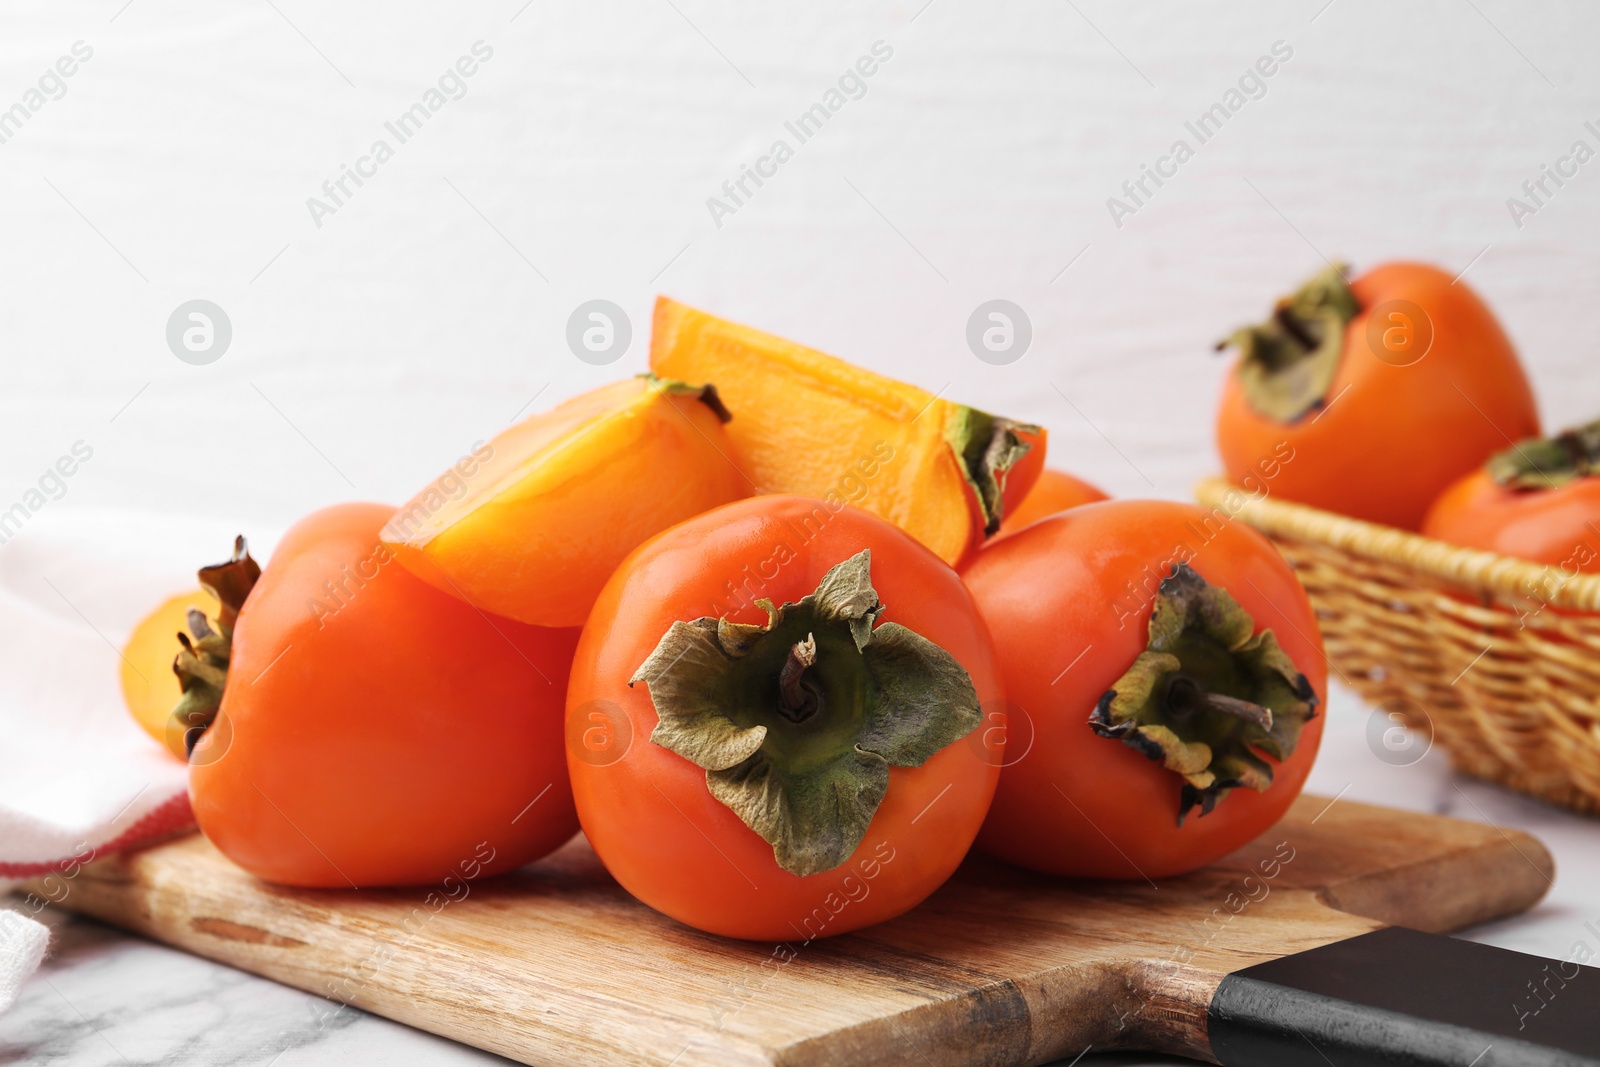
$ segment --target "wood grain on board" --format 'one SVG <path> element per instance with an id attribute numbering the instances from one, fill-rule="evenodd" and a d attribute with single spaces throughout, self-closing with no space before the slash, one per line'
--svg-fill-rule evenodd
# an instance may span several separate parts
<path id="1" fill-rule="evenodd" d="M 1396 923 L 1438 933 L 1523 910 L 1543 896 L 1552 874 L 1551 858 L 1537 840 L 1515 831 L 1325 798 L 1303 797 L 1275 830 L 1210 869 L 1157 884 L 1068 882 L 1035 876 L 975 856 L 928 902 L 901 919 L 843 937 L 777 945 L 737 942 L 702 934 L 644 908 L 613 883 L 581 838 L 546 860 L 499 879 L 427 890 L 307 891 L 269 887 L 234 866 L 196 834 L 90 865 L 72 883 L 62 906 L 213 959 L 531 1064 L 622 1062 L 646 1064 L 1035 1064 L 1095 1049 L 1137 1048 L 1210 1059 L 1205 1012 L 1219 981 L 1233 970 Z"/>

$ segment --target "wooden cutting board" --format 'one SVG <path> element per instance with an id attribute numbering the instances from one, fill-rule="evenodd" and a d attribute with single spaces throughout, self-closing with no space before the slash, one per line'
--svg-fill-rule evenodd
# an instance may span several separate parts
<path id="1" fill-rule="evenodd" d="M 1142 1048 L 1214 1060 L 1207 1011 L 1223 978 L 1243 968 L 1396 924 L 1439 933 L 1526 909 L 1542 897 L 1552 878 L 1552 859 L 1539 842 L 1517 831 L 1307 796 L 1272 833 L 1205 871 L 1159 883 L 1075 883 L 1037 877 L 976 857 L 922 907 L 896 921 L 840 938 L 779 946 L 730 941 L 698 933 L 640 906 L 612 881 L 581 838 L 538 865 L 430 899 L 427 891 L 308 891 L 275 889 L 240 871 L 196 834 L 90 865 L 74 881 L 62 906 L 210 958 L 531 1064 L 618 1062 L 645 1064 L 1036 1064 L 1094 1049 Z"/>

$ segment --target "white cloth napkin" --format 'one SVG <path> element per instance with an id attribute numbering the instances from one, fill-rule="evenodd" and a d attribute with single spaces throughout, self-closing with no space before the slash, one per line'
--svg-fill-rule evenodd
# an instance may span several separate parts
<path id="1" fill-rule="evenodd" d="M 23 897 L 19 911 L 0 911 L 0 1012 L 9 1007 L 23 981 L 39 967 L 48 939 L 46 927 L 26 917 L 69 897 L 80 863 L 188 825 L 187 767 L 141 730 L 124 707 L 119 683 L 120 650 L 137 621 L 165 599 L 196 587 L 195 569 L 227 558 L 235 533 L 245 532 L 256 557 L 263 560 L 277 536 L 263 537 L 218 520 L 47 506 L 17 527 L 0 526 L 0 844 L 0 891 L 14 886 L 19 878 L 43 879 L 39 890 Z"/>
<path id="2" fill-rule="evenodd" d="M 13 911 L 0 910 L 0 1013 L 5 1012 L 14 1004 L 24 982 L 38 967 L 44 956 L 49 940 L 48 928 Z"/>

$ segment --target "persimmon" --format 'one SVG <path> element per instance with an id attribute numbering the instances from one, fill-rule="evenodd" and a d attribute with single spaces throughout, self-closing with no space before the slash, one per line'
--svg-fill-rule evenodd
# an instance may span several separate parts
<path id="1" fill-rule="evenodd" d="M 851 503 L 879 515 L 905 529 L 949 564 L 957 565 L 997 531 L 1007 509 L 1018 506 L 1043 469 L 1047 435 L 1038 427 L 978 411 L 801 345 L 715 317 L 662 296 L 655 306 L 650 361 L 656 375 L 713 381 L 738 418 L 726 428 L 739 465 L 758 492 L 800 494 Z"/>
<path id="2" fill-rule="evenodd" d="M 1190 505 L 1164 501 L 1120 500 L 1089 504 L 1047 517 L 985 549 L 963 575 L 993 636 L 1008 702 L 1007 754 L 994 801 L 979 837 L 979 847 L 1014 864 L 1058 875 L 1122 879 L 1157 878 L 1193 870 L 1234 850 L 1275 824 L 1300 792 L 1319 746 L 1328 671 L 1313 608 L 1290 567 L 1265 538 L 1242 524 Z"/>
<path id="3" fill-rule="evenodd" d="M 1286 448 L 1293 457 L 1274 479 L 1273 492 L 1284 498 L 1364 520 L 1416 530 L 1436 495 L 1508 442 L 1540 433 L 1535 400 L 1517 354 L 1492 312 L 1465 283 L 1430 265 L 1397 261 L 1347 281 L 1341 269 L 1330 267 L 1278 302 L 1267 321 L 1237 331 L 1217 347 L 1236 346 L 1240 354 L 1226 380 L 1217 421 L 1217 440 L 1227 474 L 1239 483 Z"/>
<path id="4" fill-rule="evenodd" d="M 1052 469 L 1045 469 L 1021 504 L 1006 515 L 996 535 L 996 539 L 1017 531 L 1046 516 L 1085 504 L 1109 499 L 1108 495 L 1094 485 L 1069 473 Z"/>
<path id="5" fill-rule="evenodd" d="M 607 584 L 580 639 L 569 696 L 568 762 L 580 819 L 592 847 L 614 877 L 640 901 L 696 928 L 733 937 L 791 942 L 831 936 L 891 918 L 917 904 L 947 879 L 969 848 L 990 801 L 1001 760 L 990 733 L 977 728 L 1002 698 L 988 635 L 959 576 L 908 534 L 867 511 L 794 496 L 763 496 L 730 504 L 662 533 L 630 556 Z"/>
<path id="6" fill-rule="evenodd" d="M 303 518 L 286 533 L 264 571 L 256 568 L 241 540 L 229 562 L 202 572 L 204 584 L 220 592 L 221 614 L 214 626 L 202 619 L 193 638 L 185 638 L 176 665 L 185 695 L 174 713 L 190 736 L 190 798 L 201 830 L 226 856 L 266 881 L 310 888 L 448 883 L 511 870 L 563 844 L 577 829 L 562 745 L 565 687 L 577 634 L 496 618 L 422 581 L 398 565 L 378 535 L 394 508 L 360 502 L 327 508 Z"/>
<path id="7" fill-rule="evenodd" d="M 190 612 L 198 612 L 203 620 L 208 611 L 215 613 L 218 602 L 206 589 L 198 588 L 190 592 L 169 598 L 136 625 L 122 651 L 120 682 L 125 704 L 140 727 L 179 759 L 186 759 L 185 729 L 174 724 L 172 713 L 182 694 L 178 678 L 172 669 L 175 635 L 183 632 L 190 624 Z"/>
<path id="8" fill-rule="evenodd" d="M 1600 420 L 1547 439 L 1526 439 L 1494 455 L 1484 466 L 1454 483 L 1433 504 L 1422 527 L 1423 534 L 1466 547 L 1490 551 L 1563 568 L 1571 574 L 1600 572 L 1600 425 Z"/>
<path id="9" fill-rule="evenodd" d="M 723 426 L 731 417 L 714 388 L 642 376 L 600 387 L 506 429 L 442 475 L 396 512 L 382 538 L 406 568 L 435 586 L 488 612 L 546 627 L 580 627 L 603 583 L 628 552 L 659 530 L 750 493 L 749 483 L 733 464 Z"/>

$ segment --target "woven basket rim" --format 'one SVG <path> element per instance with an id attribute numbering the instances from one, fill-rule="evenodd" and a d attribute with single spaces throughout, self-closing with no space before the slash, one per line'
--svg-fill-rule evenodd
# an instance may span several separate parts
<path id="1" fill-rule="evenodd" d="M 1560 568 L 1485 551 L 1469 549 L 1393 527 L 1367 522 L 1297 503 L 1272 499 L 1269 495 L 1256 495 L 1222 477 L 1203 478 L 1194 491 L 1199 502 L 1268 533 L 1329 544 L 1361 557 L 1407 567 L 1445 582 L 1468 585 L 1506 601 L 1536 597 L 1542 606 L 1579 611 L 1600 611 L 1600 574 L 1563 575 Z M 1229 493 L 1242 499 L 1228 504 Z"/>

